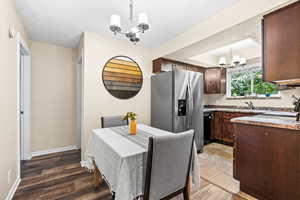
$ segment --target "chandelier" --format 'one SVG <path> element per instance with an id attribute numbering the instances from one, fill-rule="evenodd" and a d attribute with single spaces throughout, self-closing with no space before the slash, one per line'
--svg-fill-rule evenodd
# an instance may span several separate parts
<path id="1" fill-rule="evenodd" d="M 219 60 L 219 66 L 228 68 L 240 66 L 243 66 L 247 64 L 247 61 L 245 57 L 241 57 L 238 55 L 231 56 L 233 55 L 232 52 L 232 48 L 231 50 L 230 57 L 232 58 L 230 62 L 228 64 L 227 61 L 226 57 L 221 57 Z"/>
<path id="2" fill-rule="evenodd" d="M 148 18 L 146 14 L 147 13 L 139 13 L 138 18 L 138 23 L 136 27 L 132 27 L 130 31 L 122 31 L 121 26 L 121 17 L 118 15 L 112 15 L 110 19 L 110 29 L 115 35 L 118 34 L 122 34 L 126 36 L 129 40 L 135 44 L 140 41 L 140 33 L 144 33 L 145 31 L 149 29 Z M 130 14 L 130 22 L 132 25 L 133 21 L 133 0 L 130 0 L 129 6 Z"/>

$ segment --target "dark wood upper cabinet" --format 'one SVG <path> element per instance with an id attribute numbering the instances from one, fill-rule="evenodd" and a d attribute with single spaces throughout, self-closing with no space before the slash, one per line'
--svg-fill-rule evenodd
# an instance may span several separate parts
<path id="1" fill-rule="evenodd" d="M 199 72 L 203 73 L 203 76 L 205 72 L 205 68 L 193 65 L 187 64 L 186 68 L 187 66 L 187 70 L 192 71 Z"/>
<path id="2" fill-rule="evenodd" d="M 226 69 L 218 67 L 214 68 L 207 68 L 205 71 L 205 76 L 204 74 L 205 80 L 205 87 L 204 92 L 207 94 L 225 94 L 226 92 Z"/>
<path id="3" fill-rule="evenodd" d="M 187 70 L 191 71 L 200 72 L 204 74 L 205 70 L 203 67 L 189 64 L 173 60 L 163 58 L 159 58 L 154 60 L 153 61 L 153 73 L 158 74 L 156 73 L 160 73 L 164 71 L 179 70 Z"/>
<path id="4" fill-rule="evenodd" d="M 152 61 L 152 72 L 156 74 L 160 73 L 163 71 L 161 70 L 164 60 L 163 58 L 159 58 Z"/>
<path id="5" fill-rule="evenodd" d="M 164 71 L 181 70 L 187 70 L 192 71 L 199 72 L 203 73 L 204 81 L 204 93 L 207 94 L 225 94 L 226 92 L 226 69 L 217 67 L 213 68 L 206 68 L 181 62 L 163 58 L 159 58 L 154 60 L 153 61 L 153 73 L 158 74 L 156 73 L 160 73 Z"/>
<path id="6" fill-rule="evenodd" d="M 158 74 L 156 73 L 160 73 L 164 71 L 181 70 L 187 70 L 188 66 L 188 64 L 181 62 L 168 59 L 163 58 L 160 58 L 153 60 L 153 73 Z"/>
<path id="7" fill-rule="evenodd" d="M 300 83 L 300 0 L 294 3 L 268 14 L 264 16 L 262 23 L 263 41 L 263 60 L 264 80 L 268 82 L 275 82 L 281 84 L 287 84 Z"/>

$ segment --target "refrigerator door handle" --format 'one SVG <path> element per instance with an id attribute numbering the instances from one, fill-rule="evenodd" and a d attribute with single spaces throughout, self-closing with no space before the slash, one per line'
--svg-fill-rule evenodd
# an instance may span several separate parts
<path id="1" fill-rule="evenodd" d="M 187 84 L 186 91 L 186 106 L 187 110 L 186 115 L 186 121 L 185 126 L 186 130 L 189 129 L 189 111 L 190 113 L 189 109 L 190 111 L 189 104 L 189 87 Z"/>
<path id="2" fill-rule="evenodd" d="M 189 92 L 190 90 L 190 103 L 189 101 L 190 105 L 190 114 L 189 112 L 190 116 L 190 126 L 189 124 L 190 128 L 192 128 L 192 124 L 193 118 L 192 120 L 193 116 L 193 111 L 194 107 L 193 94 L 192 90 L 191 83 L 189 83 L 190 88 Z"/>
<path id="3" fill-rule="evenodd" d="M 187 129 L 191 129 L 192 125 L 192 118 L 193 104 L 193 100 L 192 93 L 190 85 L 190 82 L 187 86 L 187 104 L 188 108 L 187 117 L 186 116 L 187 120 Z"/>

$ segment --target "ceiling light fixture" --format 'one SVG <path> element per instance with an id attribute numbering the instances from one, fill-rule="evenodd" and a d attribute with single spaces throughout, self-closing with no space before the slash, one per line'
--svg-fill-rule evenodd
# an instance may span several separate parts
<path id="1" fill-rule="evenodd" d="M 224 67 L 231 68 L 229 67 L 243 66 L 247 64 L 247 61 L 245 57 L 241 57 L 238 55 L 231 56 L 233 55 L 232 52 L 232 48 L 231 50 L 230 57 L 232 58 L 231 61 L 232 62 L 227 63 L 226 61 L 226 57 L 221 57 L 219 60 L 219 66 Z"/>
<path id="2" fill-rule="evenodd" d="M 144 33 L 145 31 L 149 29 L 148 17 L 147 17 L 146 13 L 139 13 L 138 18 L 138 25 L 135 27 L 134 27 L 130 29 L 132 30 L 123 32 L 121 28 L 121 17 L 118 15 L 112 15 L 110 19 L 110 29 L 115 35 L 118 34 L 122 34 L 126 36 L 129 40 L 135 44 L 140 41 L 140 33 Z M 133 0 L 130 0 L 129 6 L 130 12 L 130 23 L 133 24 Z"/>

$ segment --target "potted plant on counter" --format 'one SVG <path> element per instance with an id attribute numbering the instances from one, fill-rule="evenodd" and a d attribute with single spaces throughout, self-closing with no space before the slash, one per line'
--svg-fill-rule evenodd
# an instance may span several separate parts
<path id="1" fill-rule="evenodd" d="M 137 114 L 133 112 L 127 112 L 124 118 L 124 120 L 130 120 L 130 134 L 135 135 L 137 131 L 137 125 L 136 118 Z"/>

